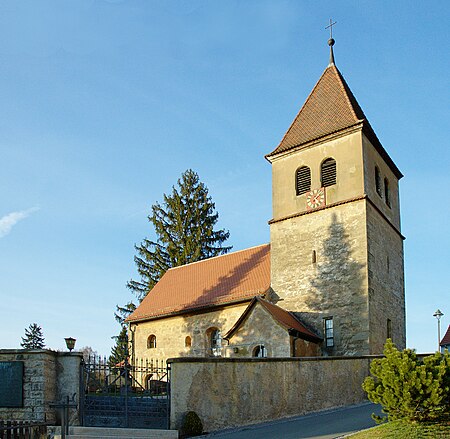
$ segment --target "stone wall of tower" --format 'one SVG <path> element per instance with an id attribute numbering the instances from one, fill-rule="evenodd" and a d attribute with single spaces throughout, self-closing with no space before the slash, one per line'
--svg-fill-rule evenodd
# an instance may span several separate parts
<path id="1" fill-rule="evenodd" d="M 404 262 L 403 239 L 400 233 L 400 208 L 398 179 L 387 164 L 367 138 L 363 135 L 364 180 L 365 192 L 370 200 L 367 204 L 368 273 L 369 285 L 369 306 L 370 338 L 371 354 L 381 353 L 388 334 L 388 324 L 391 328 L 391 337 L 399 348 L 404 348 L 406 343 L 404 273 Z M 375 178 L 375 166 L 379 169 L 381 193 L 377 192 Z M 385 178 L 389 186 L 389 204 L 385 192 Z"/>
<path id="2" fill-rule="evenodd" d="M 391 325 L 391 338 L 398 348 L 404 349 L 406 344 L 405 313 L 404 270 L 403 241 L 399 234 L 370 203 L 367 203 L 368 266 L 369 296 L 370 347 L 370 354 L 377 354 L 382 353 L 384 344 L 388 335 L 388 325 Z"/>
<path id="3" fill-rule="evenodd" d="M 334 325 L 334 348 L 324 349 L 324 353 L 330 355 L 360 355 L 369 354 L 368 279 L 367 262 L 367 233 L 365 200 L 361 199 L 277 222 L 271 223 L 271 260 L 272 288 L 281 300 L 276 305 L 298 313 L 299 317 L 317 331 L 323 330 L 323 318 L 333 317 Z M 316 254 L 316 263 L 311 259 L 314 250 Z"/>
<path id="4" fill-rule="evenodd" d="M 336 161 L 337 180 L 335 185 L 326 188 L 326 204 L 330 204 L 364 195 L 364 175 L 362 151 L 361 131 L 356 131 L 322 142 L 318 142 L 296 151 L 289 151 L 284 155 L 272 160 L 272 196 L 273 216 L 275 220 L 301 212 L 306 211 L 306 194 L 296 196 L 295 175 L 297 169 L 302 166 L 308 166 L 311 171 L 311 189 L 321 188 L 320 173 L 320 165 L 326 158 L 333 157 Z"/>
<path id="5" fill-rule="evenodd" d="M 394 227 L 400 231 L 400 213 L 399 184 L 398 179 L 384 160 L 368 139 L 362 134 L 363 157 L 364 165 L 363 164 L 364 186 L 364 192 L 382 213 L 386 218 L 386 220 L 392 223 Z M 380 170 L 381 195 L 376 191 L 375 176 L 375 166 Z M 390 202 L 390 207 L 386 202 L 384 190 L 384 181 L 386 178 L 389 184 Z"/>

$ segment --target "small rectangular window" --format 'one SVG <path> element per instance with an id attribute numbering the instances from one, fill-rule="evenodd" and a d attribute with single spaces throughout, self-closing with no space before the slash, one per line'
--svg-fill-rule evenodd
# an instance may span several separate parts
<path id="1" fill-rule="evenodd" d="M 385 199 L 385 201 L 388 207 L 391 207 L 390 192 L 389 186 L 389 182 L 386 177 L 384 180 Z"/>
<path id="2" fill-rule="evenodd" d="M 333 347 L 334 345 L 334 334 L 333 321 L 333 317 L 326 317 L 328 318 L 324 318 L 324 326 L 325 342 L 325 346 L 328 347 Z"/>
<path id="3" fill-rule="evenodd" d="M 382 197 L 381 179 L 380 172 L 378 167 L 375 167 L 375 181 L 376 191 L 379 196 Z"/>
<path id="4" fill-rule="evenodd" d="M 387 338 L 391 339 L 392 341 L 392 323 L 390 319 L 387 319 Z"/>

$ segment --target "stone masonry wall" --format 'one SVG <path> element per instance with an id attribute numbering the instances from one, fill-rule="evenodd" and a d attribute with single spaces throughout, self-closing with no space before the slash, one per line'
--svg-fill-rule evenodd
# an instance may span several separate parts
<path id="1" fill-rule="evenodd" d="M 267 311 L 257 302 L 250 314 L 230 340 L 230 347 L 229 356 L 238 357 L 251 357 L 255 347 L 262 344 L 267 350 L 267 357 L 290 357 L 290 337 L 287 330 L 279 325 Z M 233 347 L 238 347 L 238 353 L 234 352 Z"/>
<path id="2" fill-rule="evenodd" d="M 203 313 L 194 313 L 143 322 L 131 325 L 131 333 L 134 333 L 134 357 L 138 359 L 157 359 L 165 361 L 169 358 L 191 356 L 204 357 L 210 355 L 208 333 L 209 328 L 218 328 L 224 336 L 229 331 L 250 303 L 246 302 Z M 156 348 L 147 348 L 147 339 L 152 334 L 156 336 Z M 188 335 L 191 339 L 191 347 L 185 347 L 185 340 Z M 228 344 L 224 341 L 223 345 Z"/>
<path id="3" fill-rule="evenodd" d="M 368 289 L 367 260 L 367 237 L 365 200 L 359 200 L 271 224 L 271 268 L 272 288 L 281 300 L 276 304 L 288 310 L 298 313 L 299 317 L 323 336 L 323 317 L 333 317 L 334 325 L 334 348 L 324 350 L 325 355 L 364 355 L 369 353 Z M 316 262 L 312 261 L 314 251 Z"/>
<path id="4" fill-rule="evenodd" d="M 60 353 L 49 350 L 0 350 L 0 361 L 24 361 L 23 396 L 23 407 L 15 408 L 0 407 L 0 420 L 19 420 L 55 423 L 59 417 L 56 409 L 50 407 L 50 403 L 60 401 L 67 395 L 72 396 L 75 392 L 74 401 L 78 402 L 79 395 L 81 354 Z M 77 410 L 71 410 L 72 424 L 77 425 L 79 418 Z"/>
<path id="5" fill-rule="evenodd" d="M 370 342 L 371 354 L 382 354 L 384 344 L 388 335 L 387 322 L 389 318 L 392 332 L 390 337 L 400 350 L 406 346 L 405 300 L 404 276 L 403 240 L 372 206 L 367 202 L 368 263 L 369 295 Z"/>
<path id="6" fill-rule="evenodd" d="M 0 407 L 0 419 L 9 419 L 42 422 L 46 421 L 51 422 L 55 421 L 55 412 L 49 408 L 49 402 L 56 400 L 56 362 L 54 352 L 45 350 L 34 351 L 16 350 L 0 350 L 0 361 L 24 361 L 23 394 L 23 408 L 4 408 Z"/>
<path id="7" fill-rule="evenodd" d="M 282 359 L 212 359 L 182 358 L 170 360 L 171 368 L 171 428 L 179 428 L 186 411 L 195 411 L 203 422 L 205 431 L 211 431 L 304 414 L 330 408 L 365 402 L 365 395 L 361 387 L 364 378 L 369 375 L 369 362 L 374 357 L 319 358 L 315 359 L 286 358 Z"/>

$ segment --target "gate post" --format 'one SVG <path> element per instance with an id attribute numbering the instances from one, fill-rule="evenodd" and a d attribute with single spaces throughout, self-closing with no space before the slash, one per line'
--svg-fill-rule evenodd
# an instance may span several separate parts
<path id="1" fill-rule="evenodd" d="M 84 359 L 84 357 L 81 361 L 80 366 L 81 368 L 80 372 L 79 387 L 79 417 L 80 425 L 84 427 L 84 417 L 85 395 L 85 372 L 86 374 L 85 367 L 86 367 Z"/>
<path id="2" fill-rule="evenodd" d="M 166 361 L 167 381 L 167 429 L 170 429 L 171 406 L 171 365 Z"/>
<path id="3" fill-rule="evenodd" d="M 128 428 L 129 426 L 128 406 L 128 376 L 129 372 L 128 367 L 128 357 L 126 354 L 125 359 L 124 366 L 125 390 L 125 427 Z"/>

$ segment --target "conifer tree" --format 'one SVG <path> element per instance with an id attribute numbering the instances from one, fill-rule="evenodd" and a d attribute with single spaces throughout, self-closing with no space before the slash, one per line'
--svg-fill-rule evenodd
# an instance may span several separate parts
<path id="1" fill-rule="evenodd" d="M 128 337 L 127 330 L 126 326 L 122 326 L 122 328 L 118 336 L 114 336 L 112 337 L 116 342 L 115 346 L 111 350 L 111 354 L 108 361 L 111 366 L 115 366 L 119 364 L 124 361 L 128 354 Z"/>
<path id="2" fill-rule="evenodd" d="M 134 258 L 139 276 L 139 280 L 130 280 L 126 286 L 133 292 L 140 303 L 143 299 L 169 268 L 182 265 L 215 256 L 227 253 L 232 247 L 222 245 L 229 237 L 229 232 L 224 230 L 213 230 L 218 220 L 218 214 L 215 210 L 215 205 L 208 193 L 206 185 L 200 181 L 197 173 L 190 169 L 185 171 L 177 182 L 177 187 L 173 186 L 171 195 L 164 195 L 163 204 L 157 203 L 152 206 L 152 213 L 147 218 L 153 227 L 156 234 L 156 240 L 144 239 L 141 244 L 135 246 L 137 254 Z M 117 306 L 115 317 L 121 323 L 136 307 L 135 302 L 131 301 L 124 306 Z"/>
<path id="3" fill-rule="evenodd" d="M 41 327 L 35 323 L 30 324 L 28 329 L 25 329 L 25 337 L 22 337 L 21 347 L 25 349 L 43 349 L 45 346 L 44 339 Z"/>
<path id="4" fill-rule="evenodd" d="M 382 406 L 388 420 L 405 419 L 413 421 L 430 421 L 449 417 L 450 393 L 450 356 L 447 350 L 444 354 L 437 353 L 422 360 L 416 354 L 414 350 L 408 349 L 399 352 L 389 338 L 385 346 L 384 352 L 385 358 L 373 360 L 370 367 L 371 377 L 367 377 L 363 384 L 363 389 L 367 392 L 369 400 Z M 387 419 L 372 415 L 379 423 Z"/>

